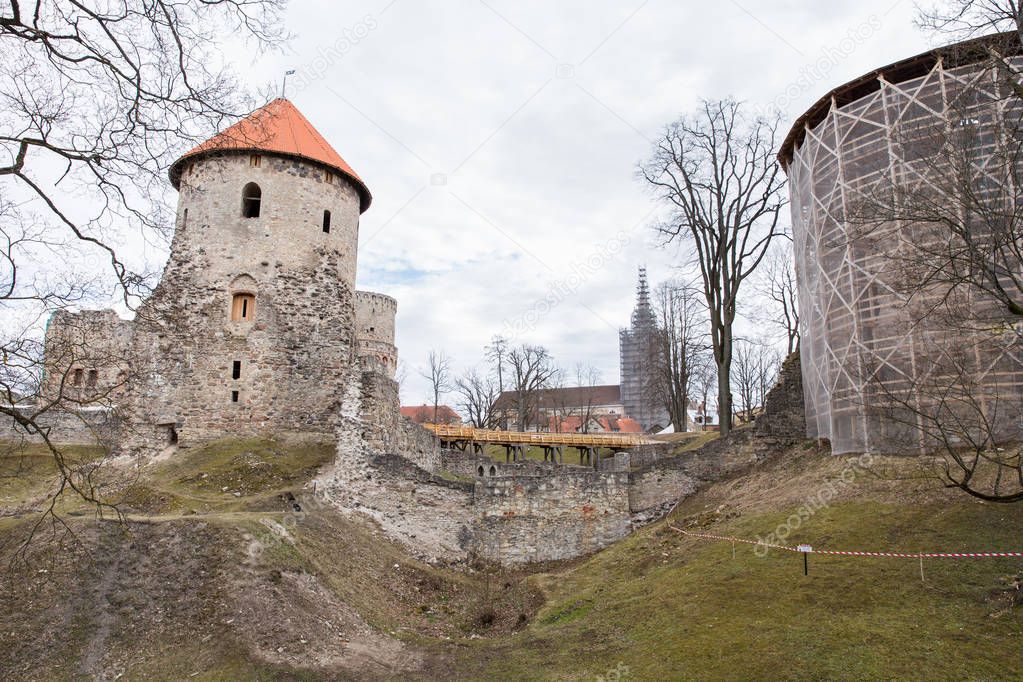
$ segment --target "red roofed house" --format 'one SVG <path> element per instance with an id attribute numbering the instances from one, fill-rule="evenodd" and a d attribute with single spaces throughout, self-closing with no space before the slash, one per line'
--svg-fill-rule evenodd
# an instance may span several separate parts
<path id="1" fill-rule="evenodd" d="M 447 405 L 437 405 L 436 421 L 434 417 L 434 409 L 432 405 L 424 404 L 420 406 L 402 406 L 400 409 L 402 415 L 419 424 L 426 423 L 436 423 L 454 425 L 461 425 L 462 419 L 454 409 Z"/>

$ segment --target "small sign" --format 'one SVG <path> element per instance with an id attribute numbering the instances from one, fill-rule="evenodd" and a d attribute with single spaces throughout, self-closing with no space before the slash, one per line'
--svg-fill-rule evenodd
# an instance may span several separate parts
<path id="1" fill-rule="evenodd" d="M 812 553 L 813 549 L 810 545 L 801 544 L 797 546 L 797 551 L 804 553 Z"/>

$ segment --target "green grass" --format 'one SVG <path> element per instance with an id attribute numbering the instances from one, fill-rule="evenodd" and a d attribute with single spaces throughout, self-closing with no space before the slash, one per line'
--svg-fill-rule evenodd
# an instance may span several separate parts
<path id="1" fill-rule="evenodd" d="M 1019 607 L 1011 608 L 1012 581 L 1023 573 L 1023 559 L 925 560 L 925 582 L 920 580 L 918 560 L 810 556 L 810 575 L 803 576 L 801 555 L 777 550 L 758 558 L 751 546 L 738 544 L 734 559 L 731 543 L 684 537 L 659 522 L 572 568 L 534 578 L 547 594 L 547 603 L 528 630 L 498 645 L 488 642 L 464 660 L 474 679 L 592 679 L 624 664 L 634 679 L 889 679 L 894 678 L 985 679 L 1023 676 L 1023 662 L 1013 643 L 1023 638 L 1023 619 Z M 917 506 L 869 499 L 870 487 L 863 486 L 863 495 L 818 511 L 787 543 L 807 542 L 819 548 L 910 551 L 1020 549 L 1023 506 L 980 504 L 960 497 L 936 500 Z M 798 508 L 759 502 L 766 510 L 706 525 L 705 532 L 753 539 L 767 534 Z M 699 518 L 725 518 L 707 514 L 699 495 L 680 508 L 672 523 Z"/>
<path id="2" fill-rule="evenodd" d="M 144 468 L 133 503 L 147 509 L 114 575 L 127 577 L 112 594 L 141 608 L 118 618 L 133 619 L 110 645 L 131 661 L 125 678 L 194 679 L 326 679 L 335 673 L 271 664 L 253 655 L 245 634 L 228 625 L 247 592 L 269 583 L 282 633 L 284 643 L 331 614 L 305 614 L 320 601 L 296 602 L 281 574 L 312 576 L 330 598 L 351 608 L 379 633 L 390 633 L 424 658 L 423 670 L 412 679 L 533 680 L 666 679 L 983 679 L 1023 677 L 1023 659 L 1017 654 L 1023 623 L 1016 584 L 1023 575 L 1023 559 L 925 560 L 925 581 L 920 581 L 918 560 L 811 556 L 809 576 L 805 576 L 800 555 L 776 550 L 761 558 L 747 545 L 705 540 L 676 534 L 668 525 L 751 539 L 770 533 L 843 469 L 843 460 L 799 447 L 739 478 L 714 484 L 681 504 L 669 522 L 658 522 L 595 555 L 557 565 L 519 570 L 433 566 L 415 560 L 368 522 L 320 509 L 295 517 L 278 504 L 282 491 L 298 490 L 333 453 L 332 446 L 253 440 L 218 442 L 204 448 L 182 450 L 166 461 Z M 1023 505 L 988 505 L 939 488 L 926 481 L 883 479 L 860 472 L 829 507 L 818 510 L 784 544 L 810 543 L 817 548 L 910 551 L 1020 550 Z M 0 638 L 29 647 L 16 633 L 29 620 L 40 652 L 54 646 L 52 660 L 74 660 L 96 627 L 88 608 L 65 625 L 47 615 L 70 595 L 89 595 L 97 578 L 73 560 L 60 575 L 28 570 L 27 577 L 53 591 L 8 602 L 15 621 L 0 620 Z M 200 585 L 187 594 L 209 601 L 174 614 L 173 604 L 149 601 L 164 583 Z M 33 452 L 31 488 L 48 476 L 42 452 Z M 52 625 L 51 638 L 64 626 L 67 643 L 44 645 L 37 632 Z M 0 536 L 30 522 L 27 518 L 0 518 Z M 264 546 L 257 559 L 246 559 L 244 537 Z M 268 529 L 269 520 L 286 525 L 289 535 L 283 540 Z M 32 663 L 35 649 L 21 649 L 19 663 Z M 53 664 L 56 678 L 75 667 Z M 189 563 L 177 570 L 170 556 Z M 241 582 L 231 576 L 253 572 Z"/>

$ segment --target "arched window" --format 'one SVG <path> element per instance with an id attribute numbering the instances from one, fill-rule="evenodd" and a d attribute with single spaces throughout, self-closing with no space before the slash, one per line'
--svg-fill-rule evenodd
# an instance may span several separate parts
<path id="1" fill-rule="evenodd" d="M 231 321 L 237 321 L 248 322 L 254 320 L 255 300 L 255 295 L 248 293 L 238 293 L 233 295 L 231 314 Z"/>
<path id="2" fill-rule="evenodd" d="M 324 210 L 323 215 L 322 226 L 322 230 L 325 234 L 330 232 L 331 218 L 331 212 L 328 210 Z"/>
<path id="3" fill-rule="evenodd" d="M 259 186 L 255 183 L 250 182 L 243 187 L 242 208 L 242 216 L 248 218 L 260 217 L 261 191 Z"/>
<path id="4" fill-rule="evenodd" d="M 481 464 L 481 466 L 479 466 L 477 470 L 480 477 L 484 476 L 484 468 Z"/>

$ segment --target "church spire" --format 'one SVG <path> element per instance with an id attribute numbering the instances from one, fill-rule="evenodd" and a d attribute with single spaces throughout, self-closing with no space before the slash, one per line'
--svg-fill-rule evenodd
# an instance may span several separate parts
<path id="1" fill-rule="evenodd" d="M 637 289 L 637 301 L 631 317 L 632 328 L 635 329 L 654 325 L 655 319 L 650 302 L 646 267 L 640 265 Z"/>

